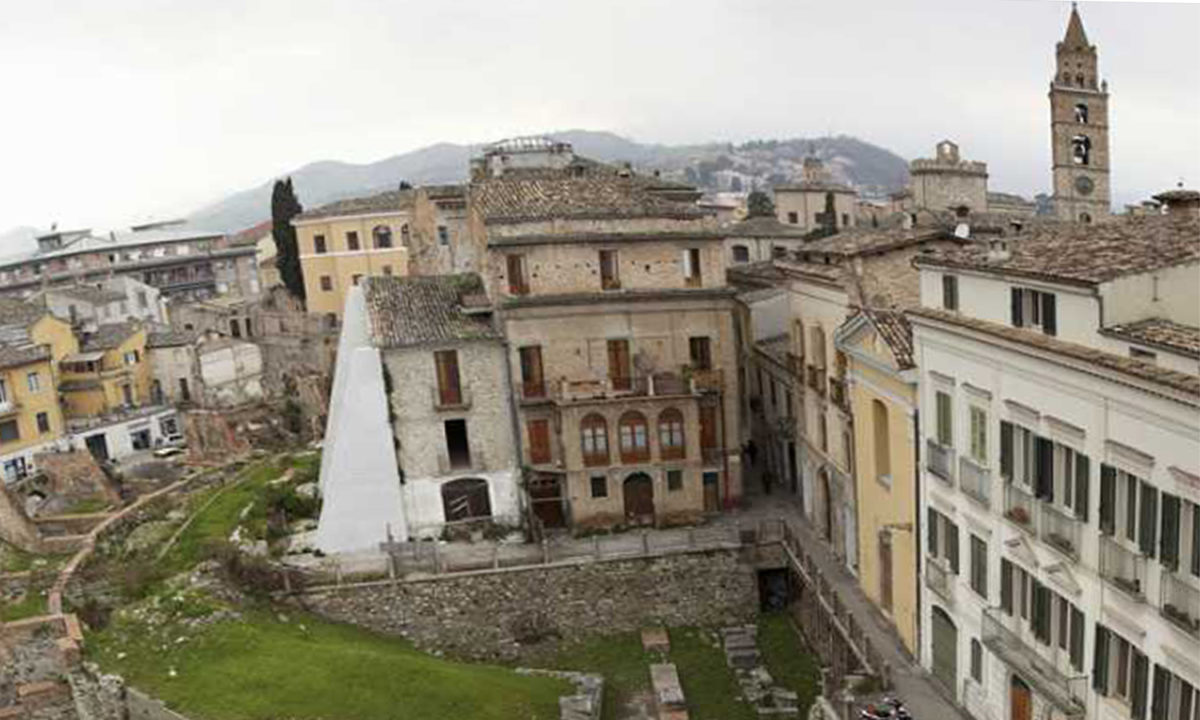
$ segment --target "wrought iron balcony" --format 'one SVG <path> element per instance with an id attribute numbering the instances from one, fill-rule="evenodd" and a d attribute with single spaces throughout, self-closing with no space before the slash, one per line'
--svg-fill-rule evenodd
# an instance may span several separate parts
<path id="1" fill-rule="evenodd" d="M 1173 573 L 1165 571 L 1161 575 L 1160 589 L 1161 597 L 1160 609 L 1163 616 L 1191 635 L 1200 637 L 1200 591 Z"/>
<path id="2" fill-rule="evenodd" d="M 998 608 L 987 608 L 982 613 L 982 643 L 1031 686 L 1034 691 L 1068 718 L 1080 718 L 1086 713 L 1083 702 L 1087 689 L 1087 676 L 1069 676 L 1059 668 L 1065 664 L 1067 652 L 1054 643 L 1043 645 L 1036 640 L 1020 617 L 1010 617 Z"/>
<path id="3" fill-rule="evenodd" d="M 1073 559 L 1078 560 L 1079 556 L 1082 532 L 1082 523 L 1068 510 L 1044 501 L 1041 505 L 1041 516 L 1039 520 L 1039 537 L 1046 543 Z"/>
<path id="4" fill-rule="evenodd" d="M 1005 495 L 1004 514 L 1006 518 L 1022 529 L 1032 533 L 1036 532 L 1036 507 L 1037 503 L 1033 495 L 1021 486 L 1011 482 L 1005 484 Z"/>
<path id="5" fill-rule="evenodd" d="M 964 456 L 959 459 L 959 487 L 967 495 L 986 507 L 990 507 L 990 492 L 991 480 L 990 471 L 982 467 L 970 458 Z"/>
<path id="6" fill-rule="evenodd" d="M 953 605 L 955 597 L 955 584 L 956 577 L 951 571 L 945 561 L 939 558 L 926 557 L 925 568 L 925 584 L 946 602 Z"/>
<path id="7" fill-rule="evenodd" d="M 940 444 L 930 437 L 927 441 L 927 469 L 936 476 L 946 482 L 949 486 L 954 487 L 954 449 Z"/>
<path id="8" fill-rule="evenodd" d="M 1104 535 L 1100 535 L 1100 574 L 1108 581 L 1119 589 L 1139 600 L 1144 601 L 1146 559 L 1141 553 L 1127 548 L 1114 538 Z"/>

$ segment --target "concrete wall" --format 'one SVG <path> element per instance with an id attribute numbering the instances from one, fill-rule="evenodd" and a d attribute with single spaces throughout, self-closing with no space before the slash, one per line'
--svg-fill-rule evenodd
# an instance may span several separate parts
<path id="1" fill-rule="evenodd" d="M 556 635 L 567 641 L 589 635 L 634 632 L 647 625 L 712 626 L 751 622 L 758 609 L 755 568 L 741 561 L 739 551 L 716 551 L 659 558 L 530 568 L 396 583 L 375 583 L 302 595 L 296 601 L 334 620 L 349 622 L 380 632 L 408 637 L 424 650 L 443 650 L 455 656 L 477 659 L 514 658 L 520 653 L 521 640 L 531 641 L 533 635 Z"/>

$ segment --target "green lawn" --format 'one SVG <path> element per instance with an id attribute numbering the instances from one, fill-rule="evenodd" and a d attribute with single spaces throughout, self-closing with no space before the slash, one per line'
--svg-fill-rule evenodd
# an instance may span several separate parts
<path id="1" fill-rule="evenodd" d="M 804 645 L 787 614 L 782 611 L 760 616 L 758 624 L 759 629 L 758 638 L 759 649 L 776 684 L 796 692 L 803 717 L 819 693 L 820 673 L 820 659 Z"/>
<path id="2" fill-rule="evenodd" d="M 248 611 L 242 620 L 223 620 L 195 630 L 178 620 L 209 612 L 203 601 L 183 601 L 171 622 L 150 627 L 123 615 L 104 631 L 88 636 L 88 655 L 107 671 L 121 673 L 131 684 L 167 702 L 173 708 L 197 720 L 245 720 L 274 718 L 371 719 L 476 718 L 481 720 L 556 719 L 558 696 L 570 692 L 569 684 L 545 678 L 523 677 L 501 667 L 450 662 L 420 653 L 405 642 L 289 610 L 286 623 L 265 610 Z"/>

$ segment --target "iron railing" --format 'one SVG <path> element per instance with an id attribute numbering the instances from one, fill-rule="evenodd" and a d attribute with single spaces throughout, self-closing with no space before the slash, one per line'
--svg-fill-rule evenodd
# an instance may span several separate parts
<path id="1" fill-rule="evenodd" d="M 1114 538 L 1101 534 L 1100 541 L 1100 575 L 1119 589 L 1139 600 L 1144 600 L 1146 559 L 1142 554 L 1127 548 Z"/>
<path id="2" fill-rule="evenodd" d="M 991 478 L 989 470 L 977 464 L 973 459 L 964 456 L 959 459 L 959 487 L 967 495 L 986 507 L 990 507 L 990 492 Z"/>
<path id="3" fill-rule="evenodd" d="M 1185 631 L 1195 636 L 1200 636 L 1200 591 L 1173 573 L 1164 571 L 1161 575 L 1160 590 L 1161 596 L 1160 609 L 1163 616 Z"/>
<path id="4" fill-rule="evenodd" d="M 1046 543 L 1075 560 L 1079 559 L 1082 530 L 1082 522 L 1067 510 L 1047 502 L 1041 504 L 1039 523 L 1039 537 Z"/>
<path id="5" fill-rule="evenodd" d="M 954 483 L 954 449 L 940 444 L 930 437 L 927 441 L 927 469 L 936 476 L 952 487 Z"/>
<path id="6" fill-rule="evenodd" d="M 1019 617 L 1010 617 L 998 608 L 985 608 L 982 618 L 982 642 L 1003 662 L 1020 676 L 1046 701 L 1068 718 L 1083 717 L 1085 710 L 1082 699 L 1086 696 L 1087 676 L 1069 676 L 1059 668 L 1066 659 L 1067 652 L 1054 643 L 1042 645 L 1032 637 L 1028 628 Z M 1049 656 L 1040 651 L 1043 647 Z"/>
<path id="7" fill-rule="evenodd" d="M 937 558 L 927 557 L 925 564 L 925 584 L 945 601 L 950 604 L 954 604 L 955 592 L 955 581 L 956 577 L 950 570 L 945 561 Z"/>
<path id="8" fill-rule="evenodd" d="M 1006 518 L 1022 529 L 1032 533 L 1036 531 L 1036 501 L 1033 495 L 1017 484 L 1007 483 L 1005 487 L 1005 495 L 1004 514 Z"/>

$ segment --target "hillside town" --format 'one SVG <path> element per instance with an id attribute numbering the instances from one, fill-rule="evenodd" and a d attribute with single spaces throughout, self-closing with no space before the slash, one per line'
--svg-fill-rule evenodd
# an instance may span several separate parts
<path id="1" fill-rule="evenodd" d="M 1135 205 L 1114 205 L 1108 84 L 1078 8 L 1069 10 L 1048 87 L 1049 197 L 1039 201 L 989 186 L 988 161 L 954 142 L 954 128 L 930 128 L 929 156 L 910 160 L 907 186 L 885 195 L 849 184 L 813 153 L 769 189 L 706 190 L 676 172 L 582 156 L 568 141 L 541 135 L 500 138 L 471 157 L 461 184 L 409 184 L 308 208 L 289 180 L 278 181 L 270 220 L 231 234 L 169 220 L 112 232 L 53 228 L 36 236 L 37 248 L 0 264 L 0 719 L 67 720 L 385 717 L 624 719 L 795 717 L 819 719 L 1200 720 L 1200 192 L 1179 183 Z"/>

